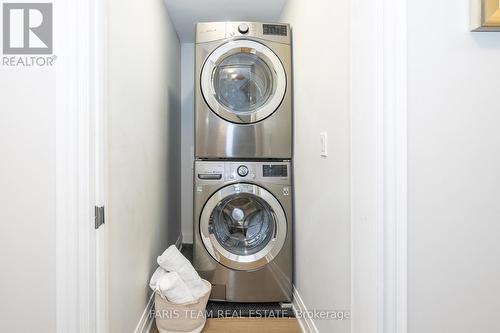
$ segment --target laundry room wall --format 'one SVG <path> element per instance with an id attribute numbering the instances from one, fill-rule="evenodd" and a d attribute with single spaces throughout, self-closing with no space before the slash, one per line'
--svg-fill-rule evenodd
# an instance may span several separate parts
<path id="1" fill-rule="evenodd" d="M 292 25 L 293 47 L 295 136 L 294 147 L 295 195 L 295 285 L 307 309 L 338 310 L 350 310 L 350 121 L 350 0 L 316 0 L 312 1 L 288 0 L 280 20 Z M 320 332 L 350 332 L 350 321 L 314 320 L 314 324 Z M 328 158 L 320 157 L 320 132 L 328 132 Z"/>
<path id="2" fill-rule="evenodd" d="M 180 43 L 162 0 L 109 0 L 107 8 L 109 25 L 108 45 L 109 137 L 109 218 L 107 222 L 109 237 L 109 321 L 111 333 L 133 332 L 140 319 L 152 292 L 148 286 L 149 279 L 156 267 L 156 257 L 171 244 L 175 243 L 181 234 L 180 211 L 180 157 L 181 128 L 180 109 Z"/>
<path id="3" fill-rule="evenodd" d="M 0 332 L 56 332 L 56 247 L 55 212 L 56 144 L 55 140 L 56 124 L 56 101 L 55 68 L 9 68 L 0 66 L 0 208 L 0 249 L 1 265 L 0 304 Z"/>
<path id="4" fill-rule="evenodd" d="M 409 236 L 409 333 L 474 332 L 500 332 L 498 316 L 500 312 L 500 244 L 499 240 L 500 230 L 500 133 L 498 129 L 500 122 L 499 86 L 500 70 L 500 33 L 469 33 L 469 1 L 442 0 L 409 1 L 408 70 L 408 124 L 409 144 L 408 148 L 409 204 L 408 210 Z"/>
<path id="5" fill-rule="evenodd" d="M 193 243 L 193 173 L 194 151 L 194 71 L 194 43 L 182 43 L 181 50 L 181 74 L 182 78 L 181 91 L 181 115 L 182 144 L 181 161 L 181 167 L 182 215 L 182 233 L 184 243 Z"/>

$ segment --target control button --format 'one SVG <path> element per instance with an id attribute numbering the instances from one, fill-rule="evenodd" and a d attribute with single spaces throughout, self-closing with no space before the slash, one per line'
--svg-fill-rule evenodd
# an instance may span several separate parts
<path id="1" fill-rule="evenodd" d="M 249 26 L 247 24 L 243 23 L 238 26 L 238 31 L 243 34 L 244 34 L 248 33 L 249 29 Z"/>
<path id="2" fill-rule="evenodd" d="M 247 167 L 243 165 L 238 167 L 237 172 L 239 176 L 244 177 L 248 175 L 249 171 Z"/>

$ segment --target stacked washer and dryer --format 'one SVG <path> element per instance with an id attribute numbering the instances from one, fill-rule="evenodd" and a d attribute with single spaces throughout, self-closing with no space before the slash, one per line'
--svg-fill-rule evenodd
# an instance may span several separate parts
<path id="1" fill-rule="evenodd" d="M 195 95 L 194 252 L 194 266 L 203 278 L 213 283 L 211 299 L 234 302 L 290 302 L 292 297 L 293 250 L 292 224 L 293 218 L 292 199 L 293 191 L 291 170 L 292 144 L 291 39 L 289 25 L 245 22 L 221 22 L 217 23 L 199 23 L 196 28 L 195 65 L 196 80 Z"/>

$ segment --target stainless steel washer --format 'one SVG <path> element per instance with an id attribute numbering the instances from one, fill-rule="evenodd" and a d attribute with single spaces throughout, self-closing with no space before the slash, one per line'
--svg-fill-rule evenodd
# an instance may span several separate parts
<path id="1" fill-rule="evenodd" d="M 292 155 L 292 105 L 291 72 L 291 43 L 289 25 L 245 22 L 220 22 L 218 23 L 198 23 L 196 29 L 195 135 L 195 156 L 199 158 L 261 158 L 290 159 Z"/>
<path id="2" fill-rule="evenodd" d="M 292 292 L 292 267 L 293 263 L 292 238 L 292 188 L 289 161 L 279 162 L 195 161 L 195 179 L 194 263 L 195 267 L 202 277 L 213 284 L 211 299 L 239 302 L 291 302 Z"/>

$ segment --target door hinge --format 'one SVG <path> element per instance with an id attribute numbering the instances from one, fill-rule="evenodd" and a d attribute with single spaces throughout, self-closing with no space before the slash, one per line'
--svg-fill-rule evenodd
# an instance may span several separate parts
<path id="1" fill-rule="evenodd" d="M 105 211 L 104 206 L 99 206 L 101 207 L 95 206 L 95 229 L 97 229 L 102 225 L 105 223 Z"/>

